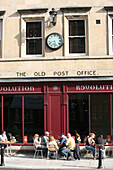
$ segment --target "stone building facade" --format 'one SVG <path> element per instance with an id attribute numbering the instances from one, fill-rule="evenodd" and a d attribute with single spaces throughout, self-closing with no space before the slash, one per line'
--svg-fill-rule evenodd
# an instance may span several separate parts
<path id="1" fill-rule="evenodd" d="M 92 2 L 88 0 L 84 1 L 76 0 L 77 1 L 67 0 L 58 1 L 32 0 L 1 0 L 0 11 L 0 74 L 1 118 L 0 126 L 1 130 L 10 131 L 17 139 L 19 143 L 25 143 L 25 136 L 27 136 L 27 143 L 32 143 L 32 137 L 36 132 L 42 136 L 47 130 L 57 138 L 60 133 L 65 133 L 70 132 L 73 136 L 76 129 L 80 134 L 83 142 L 85 137 L 92 131 L 98 135 L 102 133 L 107 140 L 112 143 L 113 129 L 113 4 L 112 0 L 104 1 L 106 0 L 96 0 Z"/>

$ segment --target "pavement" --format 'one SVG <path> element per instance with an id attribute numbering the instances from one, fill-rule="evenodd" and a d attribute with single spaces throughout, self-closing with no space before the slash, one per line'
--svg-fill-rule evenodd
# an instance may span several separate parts
<path id="1" fill-rule="evenodd" d="M 33 155 L 15 154 L 17 155 L 9 156 L 10 157 L 5 156 L 4 159 L 5 166 L 0 166 L 0 169 L 5 170 L 38 170 L 36 169 L 45 170 L 81 170 L 79 169 L 88 170 L 93 170 L 98 168 L 98 166 L 99 160 L 94 160 L 91 158 L 82 158 L 79 160 L 67 160 L 69 161 L 62 159 L 47 159 L 37 158 L 33 158 Z M 104 159 L 102 159 L 102 169 L 108 170 L 112 169 L 113 170 L 113 157 L 107 157 Z"/>

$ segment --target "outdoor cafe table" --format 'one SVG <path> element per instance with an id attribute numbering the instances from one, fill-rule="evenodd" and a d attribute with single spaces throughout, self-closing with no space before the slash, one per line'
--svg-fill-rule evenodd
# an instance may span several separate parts
<path id="1" fill-rule="evenodd" d="M 11 145 L 17 142 L 18 141 L 10 141 L 12 142 L 8 141 L 6 142 L 0 142 L 1 148 L 1 166 L 2 166 L 6 165 L 4 163 L 4 145 L 7 145 L 7 156 L 9 156 L 8 147 L 9 144 L 10 146 L 10 155 L 11 153 Z"/>

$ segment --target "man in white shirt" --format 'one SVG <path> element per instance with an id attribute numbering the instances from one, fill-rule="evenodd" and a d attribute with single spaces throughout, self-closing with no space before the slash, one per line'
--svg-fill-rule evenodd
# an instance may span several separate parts
<path id="1" fill-rule="evenodd" d="M 7 142 L 7 138 L 6 133 L 4 130 L 0 136 L 0 142 Z M 7 146 L 8 145 L 4 144 L 4 151 L 5 149 Z"/>

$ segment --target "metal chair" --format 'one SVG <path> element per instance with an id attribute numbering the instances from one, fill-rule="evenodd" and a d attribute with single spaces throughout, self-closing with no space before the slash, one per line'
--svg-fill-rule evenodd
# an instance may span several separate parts
<path id="1" fill-rule="evenodd" d="M 86 148 L 86 153 L 84 157 L 84 158 L 88 158 L 88 154 L 91 154 L 93 158 L 92 150 L 91 152 L 91 150 L 87 150 Z"/>
<path id="2" fill-rule="evenodd" d="M 34 146 L 35 153 L 34 154 L 33 158 L 36 158 L 36 156 L 44 158 L 43 157 L 43 150 L 41 148 L 37 148 Z"/>

